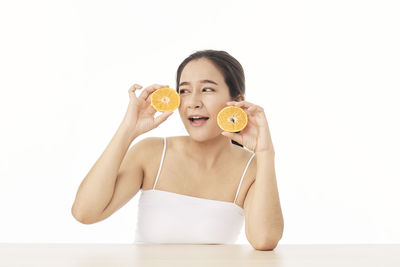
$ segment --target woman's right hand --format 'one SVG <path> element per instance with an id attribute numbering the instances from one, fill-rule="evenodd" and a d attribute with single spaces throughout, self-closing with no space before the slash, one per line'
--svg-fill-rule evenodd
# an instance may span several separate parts
<path id="1" fill-rule="evenodd" d="M 141 93 L 139 97 L 137 97 L 135 91 L 142 89 L 142 85 L 135 84 L 130 87 L 128 91 L 130 100 L 127 110 L 122 123 L 126 126 L 133 136 L 137 137 L 138 136 L 159 126 L 163 122 L 174 112 L 172 111 L 163 112 L 163 113 L 157 117 L 154 117 L 155 113 L 157 112 L 151 105 L 150 95 L 155 91 L 160 88 L 165 87 L 169 87 L 168 85 L 164 85 L 154 84 L 145 88 Z"/>

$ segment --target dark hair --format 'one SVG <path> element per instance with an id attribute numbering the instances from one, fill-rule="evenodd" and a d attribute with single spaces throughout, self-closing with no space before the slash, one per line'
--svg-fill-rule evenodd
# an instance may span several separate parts
<path id="1" fill-rule="evenodd" d="M 245 78 L 243 69 L 240 63 L 233 57 L 225 51 L 211 50 L 202 50 L 194 53 L 187 57 L 179 66 L 177 71 L 176 82 L 176 90 L 179 94 L 179 85 L 182 72 L 184 68 L 190 61 L 198 59 L 205 58 L 211 61 L 223 74 L 224 80 L 228 87 L 231 100 L 235 100 L 237 97 L 245 95 Z M 238 143 L 233 140 L 231 140 L 232 143 L 243 147 L 242 145 Z"/>

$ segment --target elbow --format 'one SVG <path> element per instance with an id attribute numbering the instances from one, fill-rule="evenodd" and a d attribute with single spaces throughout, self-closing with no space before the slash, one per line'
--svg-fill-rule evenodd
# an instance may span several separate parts
<path id="1" fill-rule="evenodd" d="M 262 238 L 255 240 L 249 243 L 253 246 L 254 249 L 262 251 L 270 251 L 274 250 L 277 246 L 281 238 L 280 237 L 276 237 L 269 236 Z"/>
<path id="2" fill-rule="evenodd" d="M 269 251 L 274 250 L 277 246 L 283 235 L 284 228 L 284 224 L 282 220 L 282 224 L 277 228 L 273 230 L 266 232 L 263 234 L 258 233 L 257 238 L 247 239 L 249 240 L 254 249 L 264 251 Z"/>
<path id="3" fill-rule="evenodd" d="M 72 206 L 71 211 L 72 216 L 79 222 L 86 225 L 95 223 L 95 221 L 88 220 L 86 216 L 80 212 L 77 211 L 75 207 L 76 206 Z"/>
<path id="4" fill-rule="evenodd" d="M 267 240 L 267 241 L 256 243 L 251 243 L 251 244 L 255 250 L 266 251 L 271 251 L 275 249 L 278 243 L 278 241 L 271 240 Z"/>
<path id="5" fill-rule="evenodd" d="M 74 219 L 83 224 L 87 224 L 82 216 L 78 213 L 74 207 L 74 205 L 71 209 L 71 213 Z"/>

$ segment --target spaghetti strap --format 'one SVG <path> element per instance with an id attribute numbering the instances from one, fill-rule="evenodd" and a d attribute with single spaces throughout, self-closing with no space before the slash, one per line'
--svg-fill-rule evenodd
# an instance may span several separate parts
<path id="1" fill-rule="evenodd" d="M 251 161 L 255 155 L 254 151 L 248 162 L 246 166 L 240 181 L 236 194 L 235 198 L 233 203 L 237 203 L 236 202 L 240 188 L 244 177 L 249 165 Z"/>
<path id="2" fill-rule="evenodd" d="M 154 191 L 156 186 L 156 185 L 159 178 L 159 177 L 163 163 L 166 149 L 166 137 L 164 137 L 164 146 L 162 154 L 162 158 L 161 159 L 160 164 L 157 175 L 153 188 Z"/>

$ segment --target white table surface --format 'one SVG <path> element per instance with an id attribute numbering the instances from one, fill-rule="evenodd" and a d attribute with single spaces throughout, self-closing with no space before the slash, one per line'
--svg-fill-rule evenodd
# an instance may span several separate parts
<path id="1" fill-rule="evenodd" d="M 366 267 L 400 267 L 400 244 L 374 245 L 280 245 L 272 251 L 257 251 L 249 245 L 184 245 L 178 244 L 156 245 L 133 244 L 13 244 L 0 243 L 0 267 L 27 266 L 53 267 L 74 266 L 84 267 L 89 266 L 103 267 L 108 266 L 120 267 L 131 266 L 267 266 L 323 267 L 327 266 L 338 267 L 355 266 Z"/>

